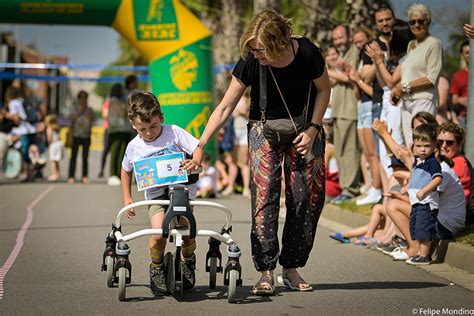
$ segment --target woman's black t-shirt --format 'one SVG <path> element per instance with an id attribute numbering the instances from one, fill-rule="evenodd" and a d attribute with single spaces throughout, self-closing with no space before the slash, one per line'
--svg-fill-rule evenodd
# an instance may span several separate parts
<path id="1" fill-rule="evenodd" d="M 293 38 L 298 41 L 299 46 L 294 59 L 288 66 L 280 68 L 272 67 L 273 73 L 293 117 L 301 115 L 307 102 L 309 86 L 310 81 L 318 78 L 323 74 L 325 67 L 325 62 L 323 57 L 319 48 L 315 45 L 306 37 Z M 240 58 L 233 71 L 233 75 L 246 85 L 251 87 L 250 97 L 251 99 L 249 120 L 261 120 L 261 113 L 259 105 L 260 92 L 259 81 L 259 64 L 258 59 L 254 58 L 251 52 L 244 59 Z M 288 114 L 271 75 L 267 68 L 267 106 L 265 115 L 267 119 L 288 118 Z M 317 91 L 313 83 L 312 85 L 308 113 L 308 120 L 311 120 L 316 95 Z"/>

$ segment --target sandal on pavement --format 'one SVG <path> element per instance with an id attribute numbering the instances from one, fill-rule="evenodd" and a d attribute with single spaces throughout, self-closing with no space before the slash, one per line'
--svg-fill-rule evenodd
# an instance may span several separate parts
<path id="1" fill-rule="evenodd" d="M 283 274 L 281 275 L 282 281 L 285 286 L 291 290 L 296 291 L 313 291 L 313 287 L 301 278 L 301 277 L 297 272 L 295 273 L 287 274 Z M 301 280 L 300 282 L 295 285 L 295 278 L 297 281 L 297 279 Z"/>
<path id="2" fill-rule="evenodd" d="M 273 277 L 272 275 L 267 273 L 268 274 L 262 274 L 262 275 L 257 283 L 250 292 L 254 295 L 263 296 L 270 296 L 274 294 L 275 290 L 274 282 Z"/>
<path id="3" fill-rule="evenodd" d="M 346 244 L 350 243 L 350 239 L 347 238 L 343 236 L 343 234 L 339 232 L 335 232 L 330 234 L 329 237 L 338 241 L 342 243 Z"/>

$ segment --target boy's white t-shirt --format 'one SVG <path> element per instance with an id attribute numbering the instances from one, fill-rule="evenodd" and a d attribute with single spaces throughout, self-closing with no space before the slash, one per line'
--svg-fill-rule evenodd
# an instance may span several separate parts
<path id="1" fill-rule="evenodd" d="M 180 127 L 175 125 L 162 125 L 162 133 L 154 142 L 146 142 L 138 135 L 128 143 L 122 163 L 122 167 L 125 171 L 129 172 L 133 171 L 133 162 L 147 158 L 178 152 L 182 152 L 191 155 L 199 144 L 199 140 Z M 145 190 L 145 199 L 150 200 L 164 194 L 165 187 L 156 187 Z M 194 199 L 196 194 L 196 183 L 188 185 L 190 199 Z"/>
<path id="2" fill-rule="evenodd" d="M 439 206 L 438 221 L 454 235 L 464 228 L 466 212 L 466 205 L 463 188 L 459 179 L 455 172 L 444 162 L 441 163 L 443 178 L 441 183 L 436 190 L 439 192 Z"/>

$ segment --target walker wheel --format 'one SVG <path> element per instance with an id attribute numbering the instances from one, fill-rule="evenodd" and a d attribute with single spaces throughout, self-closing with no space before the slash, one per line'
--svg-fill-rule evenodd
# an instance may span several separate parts
<path id="1" fill-rule="evenodd" d="M 127 269 L 124 267 L 120 267 L 118 271 L 118 275 L 119 281 L 118 285 L 119 293 L 119 301 L 124 301 L 126 296 L 126 279 Z"/>
<path id="2" fill-rule="evenodd" d="M 228 296 L 228 302 L 230 303 L 234 303 L 235 301 L 235 297 L 237 284 L 238 272 L 238 271 L 234 269 L 229 271 L 229 277 Z"/>
<path id="3" fill-rule="evenodd" d="M 210 257 L 210 268 L 209 281 L 209 285 L 210 289 L 215 289 L 216 287 L 217 266 L 218 257 Z"/>
<path id="4" fill-rule="evenodd" d="M 168 293 L 174 296 L 175 290 L 175 281 L 174 262 L 172 253 L 168 252 L 165 255 L 164 259 L 165 267 L 167 272 L 167 276 L 166 280 L 167 288 Z"/>
<path id="5" fill-rule="evenodd" d="M 106 282 L 108 288 L 113 287 L 114 283 L 114 259 L 113 257 L 109 255 L 110 256 L 106 256 L 105 262 L 106 268 Z"/>

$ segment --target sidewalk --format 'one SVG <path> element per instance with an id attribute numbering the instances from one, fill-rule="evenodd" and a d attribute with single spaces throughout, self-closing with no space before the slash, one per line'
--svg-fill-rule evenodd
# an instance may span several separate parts
<path id="1" fill-rule="evenodd" d="M 454 242 L 441 241 L 435 251 L 436 260 L 447 264 L 452 267 L 462 270 L 470 274 L 474 274 L 474 247 Z M 369 219 L 367 217 L 348 210 L 340 208 L 337 206 L 329 203 L 324 206 L 324 209 L 322 215 L 324 222 L 321 224 L 328 227 L 336 231 L 344 230 L 348 228 L 355 228 L 367 224 Z"/>

